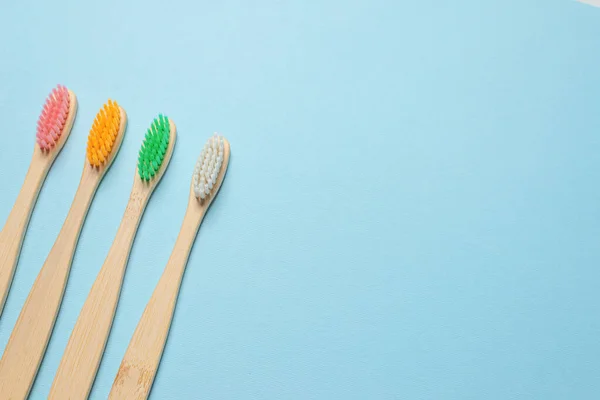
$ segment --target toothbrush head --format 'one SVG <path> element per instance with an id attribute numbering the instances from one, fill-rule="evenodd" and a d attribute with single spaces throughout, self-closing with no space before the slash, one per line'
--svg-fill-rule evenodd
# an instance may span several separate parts
<path id="1" fill-rule="evenodd" d="M 195 167 L 192 182 L 192 189 L 196 198 L 202 203 L 205 201 L 211 201 L 217 193 L 225 176 L 229 160 L 230 149 L 228 141 L 221 135 L 215 133 L 206 143 L 202 150 Z"/>
<path id="2" fill-rule="evenodd" d="M 172 155 L 176 134 L 176 129 L 172 120 L 164 115 L 160 114 L 153 121 L 148 129 L 139 153 L 137 170 L 140 178 L 144 182 L 148 183 L 159 180 L 164 172 L 169 162 Z"/>
<path id="3" fill-rule="evenodd" d="M 37 123 L 36 141 L 40 148 L 44 152 L 48 152 L 56 147 L 63 136 L 67 136 L 70 131 L 76 111 L 76 99 L 74 94 L 62 85 L 57 85 L 48 96 L 42 110 Z"/>
<path id="4" fill-rule="evenodd" d="M 124 111 L 116 102 L 109 99 L 107 103 L 105 103 L 96 116 L 88 136 L 87 151 L 87 160 L 92 167 L 99 168 L 106 166 L 112 161 L 114 155 L 120 146 L 126 122 L 126 115 Z"/>

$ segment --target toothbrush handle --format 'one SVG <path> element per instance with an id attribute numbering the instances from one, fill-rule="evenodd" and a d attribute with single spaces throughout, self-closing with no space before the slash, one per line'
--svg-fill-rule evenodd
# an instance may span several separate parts
<path id="1" fill-rule="evenodd" d="M 19 256 L 25 232 L 29 222 L 30 217 L 41 187 L 49 170 L 51 162 L 44 158 L 40 150 L 36 147 L 27 175 L 12 209 L 0 234 L 0 316 L 2 312 L 13 279 L 14 273 Z"/>
<path id="2" fill-rule="evenodd" d="M 31 388 L 47 346 L 60 306 L 79 234 L 98 182 L 92 175 L 84 173 L 72 205 L 59 234 L 44 264 L 37 277 L 18 318 L 0 361 L 0 399 L 23 399 L 27 397 Z"/>
<path id="3" fill-rule="evenodd" d="M 115 238 L 113 244 L 84 304 L 71 335 L 54 379 L 48 398 L 57 400 L 68 399 L 87 399 L 98 369 L 111 328 L 119 297 L 126 267 L 135 234 L 148 199 L 148 195 L 140 195 L 134 190 L 131 195 L 123 218 Z"/>
<path id="4" fill-rule="evenodd" d="M 192 204 L 186 213 L 182 227 L 169 260 L 137 326 L 121 364 L 109 395 L 109 400 L 121 399 L 126 400 L 136 400 L 147 399 L 159 364 L 168 335 L 181 282 L 190 251 L 197 233 L 200 222 L 204 215 L 204 209 L 197 210 Z"/>

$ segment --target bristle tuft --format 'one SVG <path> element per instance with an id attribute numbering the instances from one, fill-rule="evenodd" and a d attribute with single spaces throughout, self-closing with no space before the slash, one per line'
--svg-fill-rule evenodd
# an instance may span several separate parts
<path id="1" fill-rule="evenodd" d="M 193 176 L 193 189 L 196 197 L 202 200 L 210 196 L 213 187 L 216 183 L 218 177 L 224 160 L 224 138 L 216 133 L 206 143 L 202 151 L 196 164 Z"/>
<path id="2" fill-rule="evenodd" d="M 112 150 L 119 131 L 121 120 L 121 113 L 119 105 L 116 102 L 109 99 L 107 103 L 105 103 L 96 116 L 88 136 L 87 153 L 87 157 L 90 164 L 95 167 L 100 167 L 106 162 Z"/>
<path id="3" fill-rule="evenodd" d="M 37 126 L 36 141 L 43 151 L 49 151 L 55 147 L 63 131 L 68 116 L 70 104 L 70 98 L 68 90 L 65 86 L 58 85 L 52 91 L 47 98 L 42 111 L 38 120 Z"/>
<path id="4" fill-rule="evenodd" d="M 144 141 L 140 150 L 138 160 L 138 173 L 143 181 L 150 181 L 159 171 L 164 159 L 169 144 L 170 136 L 170 124 L 169 119 L 161 114 L 153 121 L 145 136 Z"/>

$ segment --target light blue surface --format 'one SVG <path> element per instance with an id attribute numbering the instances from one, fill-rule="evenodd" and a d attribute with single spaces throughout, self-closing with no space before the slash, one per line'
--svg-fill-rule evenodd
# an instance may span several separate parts
<path id="1" fill-rule="evenodd" d="M 82 232 L 62 308 L 31 398 L 45 399 L 77 315 L 112 243 L 129 195 L 143 132 L 157 112 L 167 113 L 178 125 L 178 142 L 169 168 L 150 202 L 134 243 L 115 322 L 91 398 L 106 398 L 135 326 L 168 258 L 184 214 L 193 166 L 204 140 L 216 129 L 226 135 L 233 149 L 228 176 L 199 233 L 189 261 L 169 338 L 151 399 L 590 399 L 600 394 L 600 106 L 600 10 L 568 0 L 358 1 L 111 1 L 89 2 L 60 0 L 51 2 L 5 1 L 0 6 L 0 108 L 2 148 L 0 155 L 0 224 L 6 218 L 23 181 L 34 142 L 35 123 L 46 94 L 57 83 L 64 83 L 78 95 L 79 109 L 73 133 L 46 180 L 33 215 L 0 327 L 0 351 L 4 348 L 24 300 L 64 220 L 79 181 L 89 127 L 98 108 L 111 96 L 128 111 L 129 125 L 121 152 L 98 190 Z"/>

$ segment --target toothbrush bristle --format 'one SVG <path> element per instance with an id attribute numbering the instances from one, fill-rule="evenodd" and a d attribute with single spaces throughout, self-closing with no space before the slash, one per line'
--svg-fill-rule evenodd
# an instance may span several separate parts
<path id="1" fill-rule="evenodd" d="M 200 199 L 204 199 L 210 196 L 211 192 L 216 182 L 224 160 L 224 137 L 215 133 L 206 143 L 202 151 L 196 164 L 193 176 L 193 189 L 196 197 Z"/>
<path id="2" fill-rule="evenodd" d="M 107 161 L 112 150 L 115 141 L 119 132 L 121 120 L 121 113 L 119 105 L 116 102 L 109 99 L 99 111 L 94 121 L 88 137 L 87 152 L 87 158 L 90 164 L 95 167 L 100 167 Z"/>
<path id="3" fill-rule="evenodd" d="M 70 104 L 70 98 L 68 90 L 64 85 L 58 85 L 52 91 L 47 98 L 42 111 L 38 120 L 37 126 L 36 141 L 43 151 L 48 151 L 55 147 L 61 135 L 68 116 Z"/>
<path id="4" fill-rule="evenodd" d="M 169 145 L 170 133 L 170 124 L 169 119 L 161 114 L 153 121 L 145 136 L 145 138 L 139 153 L 138 162 L 138 171 L 141 179 L 146 182 L 151 180 L 159 171 L 162 164 Z"/>

